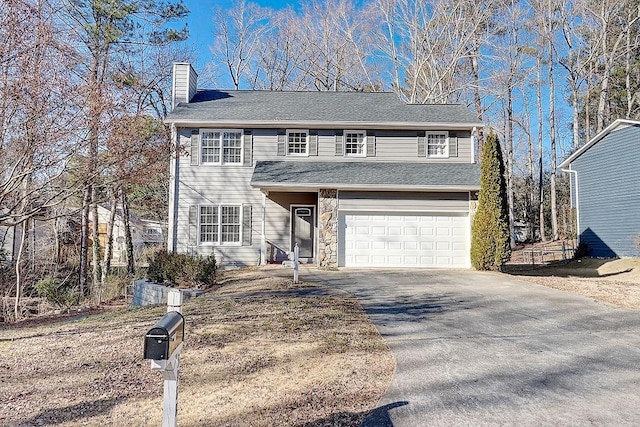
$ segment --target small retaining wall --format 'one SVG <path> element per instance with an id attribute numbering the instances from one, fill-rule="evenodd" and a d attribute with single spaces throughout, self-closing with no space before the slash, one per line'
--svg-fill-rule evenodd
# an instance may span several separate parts
<path id="1" fill-rule="evenodd" d="M 132 306 L 141 306 L 161 304 L 166 304 L 169 291 L 175 289 L 170 287 L 160 285 L 142 280 L 137 280 L 134 284 Z M 204 293 L 204 291 L 198 290 L 181 290 L 183 302 L 193 297 L 196 297 Z"/>

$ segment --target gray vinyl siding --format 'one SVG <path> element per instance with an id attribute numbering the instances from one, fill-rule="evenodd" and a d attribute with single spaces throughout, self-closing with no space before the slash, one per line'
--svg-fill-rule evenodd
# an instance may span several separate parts
<path id="1" fill-rule="evenodd" d="M 188 88 L 189 80 L 189 71 L 190 67 L 186 64 L 176 64 L 175 68 L 174 83 L 174 99 L 176 104 L 182 102 L 187 102 L 189 99 L 189 86 Z"/>
<path id="2" fill-rule="evenodd" d="M 340 191 L 338 195 L 338 207 L 340 210 L 383 211 L 412 212 L 420 211 L 431 212 L 469 212 L 469 192 L 443 193 L 392 192 L 362 192 Z"/>
<path id="3" fill-rule="evenodd" d="M 195 95 L 197 91 L 197 75 L 194 69 L 190 66 L 188 67 L 189 71 L 189 85 L 188 92 L 189 96 L 188 101 L 190 101 Z"/>
<path id="4" fill-rule="evenodd" d="M 458 147 L 459 157 L 434 160 L 418 156 L 418 131 L 366 131 L 375 133 L 375 157 L 358 157 L 336 156 L 336 134 L 344 130 L 324 129 L 308 129 L 310 133 L 317 133 L 317 155 L 289 157 L 278 155 L 278 135 L 285 129 L 255 129 L 245 128 L 245 165 L 217 165 L 192 163 L 190 153 L 199 153 L 199 147 L 191 147 L 192 141 L 199 144 L 199 128 L 178 128 L 177 142 L 182 148 L 180 157 L 172 167 L 172 172 L 179 176 L 175 191 L 169 197 L 178 201 L 172 213 L 176 223 L 170 231 L 170 241 L 178 252 L 205 255 L 214 254 L 221 265 L 254 265 L 258 263 L 263 239 L 262 232 L 263 216 L 265 220 L 266 257 L 268 261 L 282 261 L 290 249 L 290 213 L 289 208 L 291 204 L 317 204 L 317 193 L 269 193 L 263 211 L 263 192 L 250 186 L 254 162 L 268 160 L 306 161 L 407 162 L 437 163 L 444 162 L 470 163 L 471 159 L 471 140 L 468 130 L 465 138 L 459 138 Z M 208 204 L 251 205 L 251 239 L 241 237 L 245 245 L 198 245 L 191 239 L 195 226 L 189 226 L 189 207 Z M 387 209 L 399 211 L 409 211 L 468 212 L 468 193 L 436 193 L 422 194 L 404 193 L 400 195 L 391 193 L 370 193 L 364 195 L 341 193 L 341 209 Z M 192 138 L 192 133 L 198 137 Z"/>
<path id="5" fill-rule="evenodd" d="M 289 251 L 291 251 L 291 240 L 290 231 L 291 227 L 290 208 L 291 205 L 310 205 L 317 206 L 317 193 L 296 193 L 270 192 L 266 202 L 266 218 L 265 235 L 267 243 L 267 260 L 270 262 L 280 262 L 286 259 Z"/>
<path id="6" fill-rule="evenodd" d="M 418 155 L 418 131 L 386 131 L 374 130 L 366 131 L 375 133 L 375 156 L 361 157 L 336 155 L 336 134 L 344 130 L 309 130 L 318 134 L 317 149 L 317 155 L 303 156 L 284 156 L 278 154 L 278 129 L 253 129 L 253 149 L 254 161 L 273 160 L 320 161 L 397 162 L 452 163 L 472 163 L 472 139 L 469 131 L 450 131 L 450 135 L 457 135 L 457 157 L 431 159 Z"/>
<path id="7" fill-rule="evenodd" d="M 637 240 L 640 233 L 640 221 L 637 216 L 640 210 L 640 126 L 629 126 L 612 132 L 599 141 L 572 162 L 571 168 L 578 173 L 578 190 L 580 222 L 580 241 L 586 243 L 591 251 L 590 255 L 598 257 L 635 257 L 640 256 Z"/>
<path id="8" fill-rule="evenodd" d="M 177 207 L 177 219 L 174 233 L 176 240 L 176 252 L 191 253 L 205 256 L 215 254 L 217 261 L 222 265 L 257 265 L 259 261 L 261 240 L 262 214 L 262 204 L 263 196 L 259 189 L 252 188 L 249 184 L 253 171 L 252 167 L 229 165 L 192 165 L 187 157 L 181 157 L 179 161 L 180 178 L 178 183 L 179 203 Z M 252 245 L 194 245 L 190 238 L 189 227 L 189 212 L 190 206 L 206 205 L 218 205 L 218 204 L 241 205 L 251 205 L 251 240 L 244 236 L 242 240 L 246 242 L 250 241 Z M 190 153 L 191 128 L 180 128 L 178 135 L 180 144 Z"/>

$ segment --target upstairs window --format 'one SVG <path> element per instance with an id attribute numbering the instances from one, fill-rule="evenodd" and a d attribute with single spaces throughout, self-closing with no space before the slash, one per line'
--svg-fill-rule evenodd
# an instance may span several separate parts
<path id="1" fill-rule="evenodd" d="M 345 131 L 345 146 L 344 150 L 345 156 L 366 156 L 366 133 L 363 131 Z"/>
<path id="2" fill-rule="evenodd" d="M 295 130 L 291 131 L 287 131 L 287 148 L 286 153 L 290 156 L 308 156 L 309 151 L 308 148 L 308 131 L 304 130 Z"/>
<path id="3" fill-rule="evenodd" d="M 449 142 L 448 133 L 444 132 L 438 133 L 427 133 L 426 136 L 426 156 L 430 158 L 445 158 L 449 157 Z"/>
<path id="4" fill-rule="evenodd" d="M 241 130 L 205 130 L 201 132 L 201 162 L 204 164 L 242 164 L 243 135 Z"/>

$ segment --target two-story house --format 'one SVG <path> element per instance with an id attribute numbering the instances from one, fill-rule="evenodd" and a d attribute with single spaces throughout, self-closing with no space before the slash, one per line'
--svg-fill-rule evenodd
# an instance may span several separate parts
<path id="1" fill-rule="evenodd" d="M 172 162 L 168 243 L 169 250 L 205 255 L 214 253 L 221 264 L 252 265 L 282 261 L 297 243 L 303 261 L 324 266 L 373 267 L 470 267 L 470 225 L 479 186 L 479 167 L 474 161 L 474 131 L 482 125 L 467 107 L 459 105 L 407 105 L 392 93 L 334 92 L 293 92 L 197 90 L 197 74 L 188 63 L 175 63 L 174 67 L 173 110 L 168 117 L 178 154 Z"/>

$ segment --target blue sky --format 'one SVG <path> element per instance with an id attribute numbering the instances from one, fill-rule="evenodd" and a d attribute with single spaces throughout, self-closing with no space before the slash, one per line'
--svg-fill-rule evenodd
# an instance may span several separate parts
<path id="1" fill-rule="evenodd" d="M 183 0 L 190 11 L 187 21 L 190 34 L 190 38 L 189 43 L 196 47 L 198 58 L 196 68 L 201 70 L 210 59 L 209 47 L 213 41 L 213 33 L 214 29 L 213 18 L 213 10 L 215 7 L 230 8 L 233 2 L 230 0 L 214 1 L 200 0 Z M 289 6 L 298 7 L 298 1 L 286 0 L 249 0 L 260 5 L 276 9 L 281 9 Z"/>

